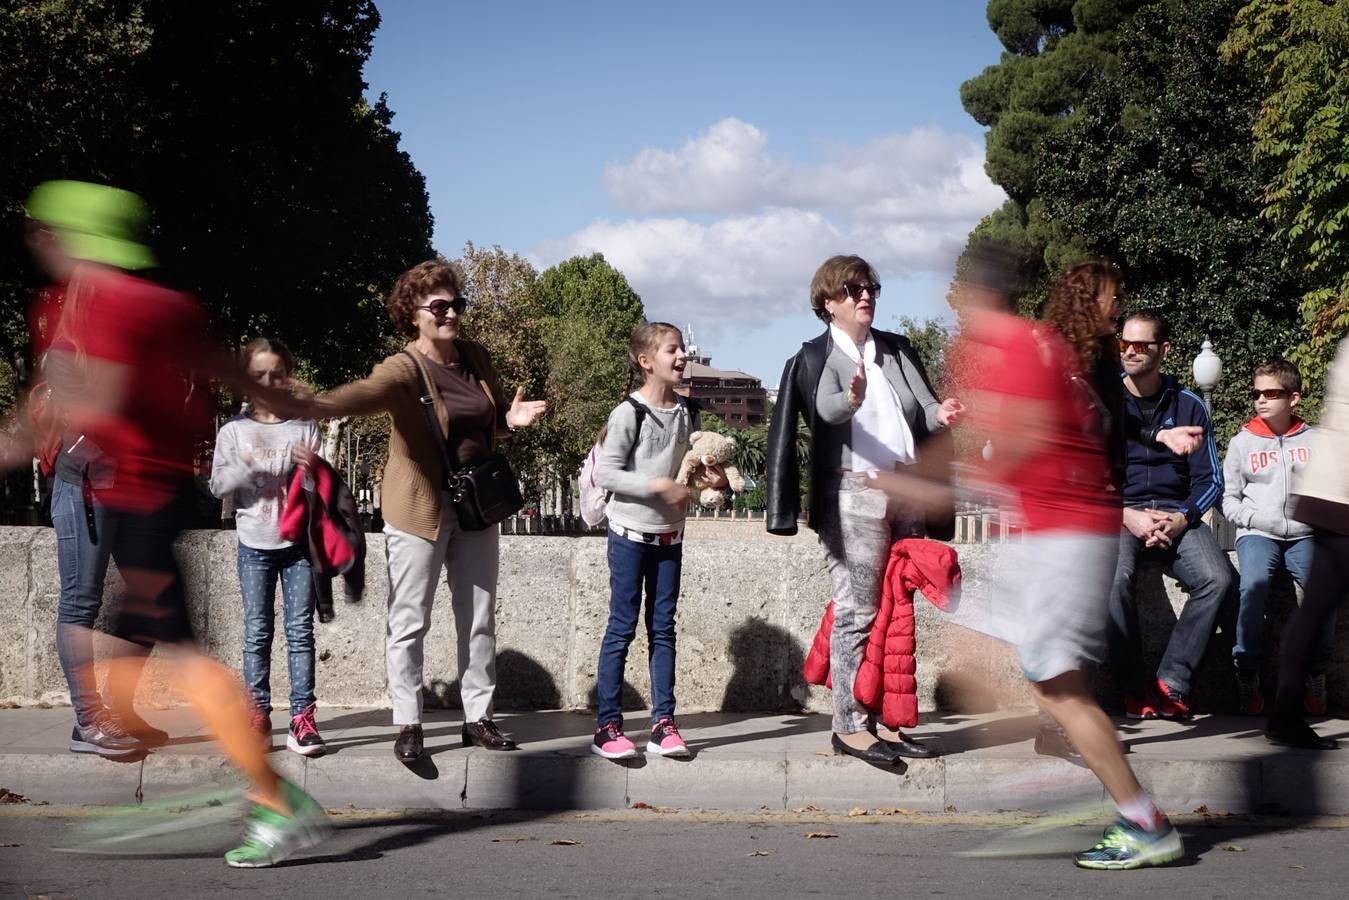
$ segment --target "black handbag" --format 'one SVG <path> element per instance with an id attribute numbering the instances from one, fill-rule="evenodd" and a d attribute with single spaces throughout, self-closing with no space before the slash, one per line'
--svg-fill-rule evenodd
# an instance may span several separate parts
<path id="1" fill-rule="evenodd" d="M 434 408 L 434 400 L 421 367 L 410 351 L 405 351 L 415 366 L 421 394 L 419 399 L 441 459 L 451 500 L 461 529 L 467 531 L 480 531 L 495 525 L 521 509 L 524 504 L 516 477 L 506 457 L 497 451 L 484 461 L 470 466 L 458 467 L 450 457 Z"/>

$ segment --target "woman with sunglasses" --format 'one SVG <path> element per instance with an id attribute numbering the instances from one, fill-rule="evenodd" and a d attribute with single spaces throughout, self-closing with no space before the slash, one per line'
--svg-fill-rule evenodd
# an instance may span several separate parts
<path id="1" fill-rule="evenodd" d="M 391 320 L 412 339 L 405 349 L 377 364 L 369 377 L 296 404 L 310 417 L 389 414 L 391 431 L 382 491 L 390 597 L 388 603 L 386 657 L 394 724 L 399 727 L 394 749 L 397 759 L 409 763 L 423 757 L 422 698 L 424 647 L 440 570 L 445 569 L 456 626 L 458 675 L 465 718 L 461 740 L 493 750 L 514 750 L 517 744 L 502 734 L 491 715 L 495 683 L 495 599 L 498 576 L 499 529 L 461 530 L 449 498 L 442 456 L 422 406 L 422 384 L 426 383 L 449 457 L 465 467 L 490 457 L 496 437 L 533 424 L 545 411 L 545 401 L 526 401 L 521 387 L 509 402 L 487 349 L 461 335 L 461 318 L 466 308 L 459 274 L 448 263 L 429 259 L 400 276 L 386 304 Z"/>
<path id="2" fill-rule="evenodd" d="M 873 715 L 854 698 L 853 688 L 880 598 L 886 563 L 895 540 L 924 534 L 923 515 L 898 509 L 869 480 L 870 476 L 914 464 L 924 439 L 956 421 L 963 407 L 954 399 L 938 402 L 918 355 L 906 337 L 872 328 L 881 287 L 875 269 L 859 256 L 834 256 L 815 272 L 810 289 L 811 307 L 827 328 L 787 362 L 770 428 L 767 468 L 768 494 L 767 528 L 772 534 L 796 534 L 800 499 L 796 458 L 797 416 L 804 417 L 809 428 L 808 525 L 819 534 L 833 585 L 834 615 L 829 647 L 829 666 L 832 682 L 834 751 L 881 765 L 897 765 L 901 756 L 921 758 L 937 755 L 931 748 L 910 740 L 901 732 L 879 732 Z"/>

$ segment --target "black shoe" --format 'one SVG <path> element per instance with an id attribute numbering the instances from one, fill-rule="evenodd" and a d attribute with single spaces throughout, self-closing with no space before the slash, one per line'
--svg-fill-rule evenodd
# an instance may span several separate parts
<path id="1" fill-rule="evenodd" d="M 395 741 L 394 752 L 398 760 L 405 762 L 414 762 L 422 758 L 424 754 L 423 729 L 420 724 L 403 726 Z"/>
<path id="2" fill-rule="evenodd" d="M 1302 718 L 1294 717 L 1271 716 L 1267 724 L 1265 735 L 1268 741 L 1277 745 L 1302 749 L 1325 750 L 1337 749 L 1339 745 L 1335 739 L 1320 737 Z"/>
<path id="3" fill-rule="evenodd" d="M 491 718 L 483 718 L 477 722 L 464 724 L 461 731 L 463 746 L 477 745 L 489 750 L 504 751 L 511 751 L 517 749 L 516 742 L 504 736 Z"/>
<path id="4" fill-rule="evenodd" d="M 95 714 L 93 721 L 86 725 L 76 724 L 73 729 L 69 747 L 70 751 L 76 753 L 94 753 L 106 758 L 117 759 L 143 753 L 145 749 L 141 742 L 125 732 L 111 714 L 105 710 Z"/>
<path id="5" fill-rule="evenodd" d="M 1080 753 L 1073 745 L 1062 729 L 1054 725 L 1047 725 L 1041 724 L 1036 734 L 1034 744 L 1034 750 L 1037 754 L 1059 758 L 1086 769 L 1086 764 Z"/>
<path id="6" fill-rule="evenodd" d="M 835 755 L 849 755 L 874 765 L 885 766 L 900 766 L 904 765 L 900 756 L 891 744 L 878 739 L 865 749 L 861 750 L 856 749 L 843 742 L 837 734 L 831 734 L 831 744 Z"/>
<path id="7" fill-rule="evenodd" d="M 934 748 L 909 739 L 896 729 L 896 733 L 900 735 L 900 740 L 891 740 L 879 737 L 874 731 L 871 732 L 879 741 L 887 746 L 896 754 L 903 757 L 922 759 L 934 758 L 942 754 Z"/>

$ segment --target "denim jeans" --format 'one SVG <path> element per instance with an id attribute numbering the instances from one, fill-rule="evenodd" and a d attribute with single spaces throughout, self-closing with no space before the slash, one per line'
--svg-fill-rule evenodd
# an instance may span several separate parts
<path id="1" fill-rule="evenodd" d="M 675 619 L 682 563 L 682 543 L 663 546 L 632 541 L 611 531 L 608 535 L 607 553 L 610 572 L 611 597 L 609 621 L 601 645 L 597 676 L 597 723 L 602 726 L 610 722 L 622 723 L 621 694 L 628 647 L 635 637 L 639 613 L 645 592 L 645 621 L 648 640 L 653 721 L 674 715 L 675 652 L 676 646 Z"/>
<path id="2" fill-rule="evenodd" d="M 1259 670 L 1263 648 L 1264 616 L 1271 582 L 1280 567 L 1286 568 L 1293 578 L 1305 591 L 1312 564 L 1313 539 L 1308 537 L 1290 541 L 1277 540 L 1260 535 L 1245 535 L 1236 542 L 1239 570 L 1240 602 L 1233 655 L 1235 666 L 1242 671 Z M 1334 614 L 1312 648 L 1308 664 L 1312 672 L 1325 673 L 1333 652 Z"/>
<path id="3" fill-rule="evenodd" d="M 279 576 L 284 600 L 284 624 L 290 685 L 290 716 L 297 715 L 314 702 L 315 663 L 314 646 L 314 596 L 311 571 L 306 549 L 301 543 L 281 549 L 257 549 L 238 544 L 238 571 L 244 605 L 243 678 L 259 710 L 271 712 L 270 667 L 275 615 L 275 588 Z"/>
<path id="4" fill-rule="evenodd" d="M 51 499 L 51 516 L 57 540 L 57 557 L 60 585 L 57 618 L 56 646 L 58 658 L 68 685 L 72 704 L 78 721 L 87 725 L 102 704 L 90 664 L 93 659 L 92 629 L 101 607 L 107 570 L 113 539 L 110 521 L 102 504 L 94 500 L 93 509 L 97 544 L 90 538 L 81 486 L 54 478 Z"/>
<path id="5" fill-rule="evenodd" d="M 1150 683 L 1145 670 L 1134 581 L 1139 555 L 1156 556 L 1171 563 L 1174 575 L 1189 593 L 1176 622 L 1156 674 L 1174 693 L 1189 694 L 1192 677 L 1214 632 L 1216 617 L 1234 582 L 1232 568 L 1207 525 L 1198 523 L 1185 531 L 1170 549 L 1144 549 L 1142 542 L 1126 529 L 1121 529 L 1119 554 L 1111 597 L 1108 637 L 1111 666 L 1117 682 L 1124 691 L 1137 691 Z"/>

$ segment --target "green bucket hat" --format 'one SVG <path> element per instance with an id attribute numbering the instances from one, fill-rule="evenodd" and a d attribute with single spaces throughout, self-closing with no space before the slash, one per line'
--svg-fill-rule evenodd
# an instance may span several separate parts
<path id="1" fill-rule="evenodd" d="M 148 221 L 148 208 L 142 199 L 134 193 L 104 185 L 70 180 L 56 180 L 43 183 L 34 190 L 25 206 L 29 216 L 52 229 L 64 251 L 75 258 L 130 270 L 150 268 L 156 264 L 152 251 L 138 240 Z"/>

